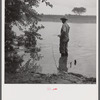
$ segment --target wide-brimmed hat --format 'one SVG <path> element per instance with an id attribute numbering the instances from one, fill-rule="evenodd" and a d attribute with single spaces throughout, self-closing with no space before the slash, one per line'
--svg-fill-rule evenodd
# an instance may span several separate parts
<path id="1" fill-rule="evenodd" d="M 68 20 L 67 16 L 64 16 L 60 18 L 60 20 L 64 20 L 62 19 Z"/>

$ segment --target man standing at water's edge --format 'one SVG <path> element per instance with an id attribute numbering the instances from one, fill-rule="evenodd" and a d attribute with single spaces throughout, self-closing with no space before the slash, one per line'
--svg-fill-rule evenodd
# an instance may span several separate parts
<path id="1" fill-rule="evenodd" d="M 68 20 L 66 16 L 65 16 L 61 18 L 61 20 L 63 24 L 61 30 L 61 34 L 57 36 L 61 37 L 60 38 L 60 46 L 59 51 L 60 49 L 61 56 L 68 56 L 68 49 L 69 35 L 69 30 L 70 28 L 68 24 L 67 25 L 67 20 Z"/>

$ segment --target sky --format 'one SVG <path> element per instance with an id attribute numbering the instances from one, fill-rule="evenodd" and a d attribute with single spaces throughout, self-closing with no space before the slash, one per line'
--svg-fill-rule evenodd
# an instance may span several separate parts
<path id="1" fill-rule="evenodd" d="M 39 13 L 48 14 L 65 15 L 63 14 L 74 14 L 72 11 L 73 8 L 76 7 L 85 7 L 87 9 L 86 13 L 83 14 L 88 15 L 96 15 L 97 11 L 97 0 L 48 0 L 46 1 L 50 1 L 51 4 L 53 4 L 53 8 L 50 7 L 45 5 L 45 3 L 40 3 L 40 6 L 37 8 L 36 9 Z"/>

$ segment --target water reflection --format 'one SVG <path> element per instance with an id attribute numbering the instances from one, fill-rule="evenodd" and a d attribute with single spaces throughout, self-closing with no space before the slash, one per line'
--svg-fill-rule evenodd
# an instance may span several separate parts
<path id="1" fill-rule="evenodd" d="M 58 71 L 61 72 L 68 72 L 67 62 L 68 60 L 68 56 L 61 56 L 59 59 L 59 64 Z"/>

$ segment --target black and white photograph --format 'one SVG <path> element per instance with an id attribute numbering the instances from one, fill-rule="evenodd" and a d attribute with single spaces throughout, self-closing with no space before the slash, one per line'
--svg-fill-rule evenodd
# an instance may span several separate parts
<path id="1" fill-rule="evenodd" d="M 97 44 L 98 40 L 97 34 L 98 36 L 97 29 L 97 0 L 5 0 L 4 5 L 5 3 L 4 16 L 4 71 L 4 83 L 7 84 L 67 84 L 96 84 L 97 82 L 97 65 L 98 67 L 97 60 Z M 57 87 L 52 89 L 57 90 Z M 47 88 L 50 89 L 52 88 Z"/>

